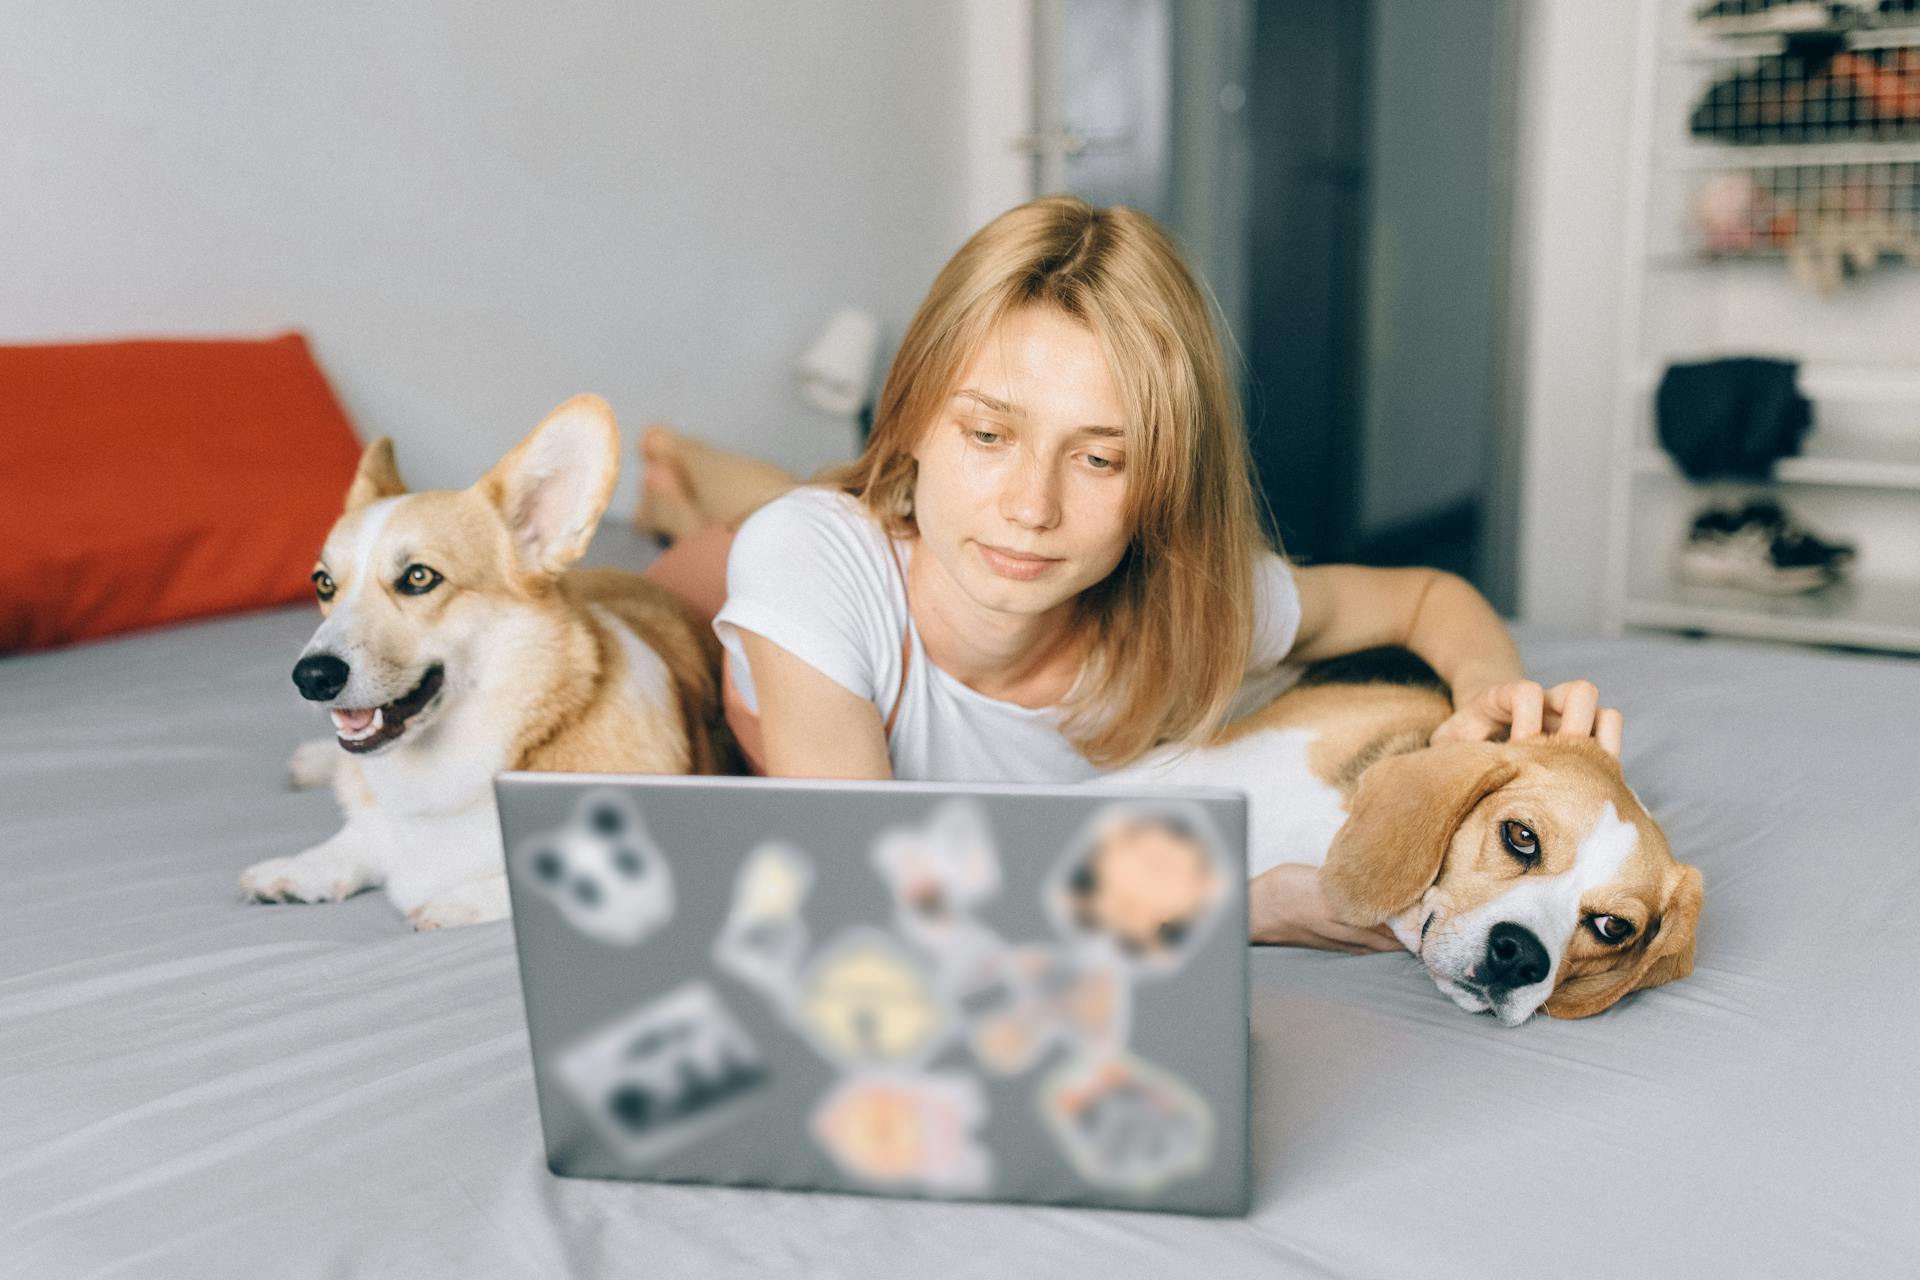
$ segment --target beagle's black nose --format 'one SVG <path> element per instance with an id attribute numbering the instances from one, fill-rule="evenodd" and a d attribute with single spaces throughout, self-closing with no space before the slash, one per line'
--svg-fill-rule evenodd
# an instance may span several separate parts
<path id="1" fill-rule="evenodd" d="M 297 662 L 291 677 L 304 698 L 315 701 L 324 701 L 333 698 L 345 687 L 350 675 L 350 668 L 346 662 L 331 654 L 318 653 L 304 657 Z"/>
<path id="2" fill-rule="evenodd" d="M 1550 962 L 1544 947 L 1534 933 L 1522 926 L 1508 922 L 1495 924 L 1489 933 L 1483 973 L 1488 986 L 1510 989 L 1531 985 L 1544 979 L 1549 972 Z"/>

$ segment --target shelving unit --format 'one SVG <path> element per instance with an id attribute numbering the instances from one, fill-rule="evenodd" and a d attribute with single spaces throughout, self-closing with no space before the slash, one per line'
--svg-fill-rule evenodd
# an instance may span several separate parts
<path id="1" fill-rule="evenodd" d="M 1829 294 L 1807 291 L 1790 270 L 1792 241 L 1813 223 L 1804 212 L 1781 214 L 1737 251 L 1709 253 L 1692 215 L 1702 184 L 1750 174 L 1757 190 L 1820 196 L 1827 182 L 1899 232 L 1910 225 L 1920 237 L 1920 138 L 1905 128 L 1873 140 L 1722 142 L 1692 135 L 1689 117 L 1713 84 L 1787 48 L 1780 36 L 1707 36 L 1693 29 L 1694 0 L 1640 0 L 1638 60 L 1626 234 L 1629 268 L 1623 303 L 1606 594 L 1609 625 L 1920 653 L 1920 268 L 1920 253 L 1907 263 L 1889 256 Z M 1724 356 L 1763 355 L 1799 361 L 1801 392 L 1814 402 L 1815 423 L 1799 455 L 1777 463 L 1772 493 L 1822 536 L 1856 541 L 1860 555 L 1850 579 L 1807 595 L 1779 597 L 1678 581 L 1670 568 L 1694 515 L 1715 500 L 1735 500 L 1764 486 L 1689 483 L 1656 442 L 1653 396 L 1667 364 Z M 1848 33 L 1846 46 L 1882 57 L 1920 57 L 1920 24 Z"/>

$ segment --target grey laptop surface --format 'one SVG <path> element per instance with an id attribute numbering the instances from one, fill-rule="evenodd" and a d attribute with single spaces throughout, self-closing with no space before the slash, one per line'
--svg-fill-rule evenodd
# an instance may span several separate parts
<path id="1" fill-rule="evenodd" d="M 513 773 L 496 781 L 542 1125 L 551 1169 L 564 1175 L 1239 1214 L 1248 1206 L 1245 801 L 1238 793 Z"/>

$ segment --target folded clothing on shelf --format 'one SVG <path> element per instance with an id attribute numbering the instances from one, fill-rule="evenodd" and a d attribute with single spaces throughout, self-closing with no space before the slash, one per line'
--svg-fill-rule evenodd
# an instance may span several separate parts
<path id="1" fill-rule="evenodd" d="M 1847 50 L 1840 34 L 1823 34 L 1789 37 L 1786 53 L 1762 58 L 1713 82 L 1691 115 L 1690 128 L 1695 136 L 1735 143 L 1807 143 L 1920 137 L 1920 47 Z"/>
<path id="2" fill-rule="evenodd" d="M 1849 279 L 1869 272 L 1891 258 L 1920 266 L 1920 162 L 1875 161 L 1849 164 L 1810 163 L 1756 167 L 1749 170 L 1714 174 L 1694 187 L 1690 213 L 1697 251 L 1710 258 L 1786 254 L 1798 282 L 1819 293 L 1832 293 Z"/>
<path id="3" fill-rule="evenodd" d="M 1776 459 L 1798 453 L 1804 435 L 1812 427 L 1812 406 L 1796 389 L 1797 366 L 1794 362 L 1758 357 L 1738 357 L 1669 366 L 1654 397 L 1658 440 L 1688 478 L 1697 481 L 1721 477 L 1763 480 L 1769 478 Z"/>
<path id="4" fill-rule="evenodd" d="M 1736 587 L 1771 594 L 1794 594 L 1818 590 L 1840 580 L 1857 556 L 1853 543 L 1828 542 L 1798 523 L 1777 500 L 1759 497 L 1739 507 L 1714 506 L 1697 515 L 1677 558 L 1676 571 L 1683 580 L 1699 584 Z"/>

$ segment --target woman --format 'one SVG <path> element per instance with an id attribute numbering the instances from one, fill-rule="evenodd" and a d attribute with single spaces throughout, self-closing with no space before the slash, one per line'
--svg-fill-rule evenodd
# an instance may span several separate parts
<path id="1" fill-rule="evenodd" d="M 1382 644 L 1403 644 L 1426 660 L 1454 690 L 1455 711 L 1435 740 L 1590 733 L 1617 755 L 1622 721 L 1584 680 L 1545 690 L 1527 678 L 1500 618 L 1467 582 L 1433 570 L 1290 565 L 1266 545 L 1256 514 L 1243 427 L 1203 296 L 1166 235 L 1144 214 L 1051 196 L 1008 211 L 974 236 L 943 269 L 905 334 L 885 382 L 865 452 L 817 485 L 794 488 L 753 509 L 730 542 L 723 526 L 782 486 L 779 476 L 656 429 L 645 441 L 651 510 L 680 539 L 656 574 L 691 597 L 710 596 L 726 549 L 726 598 L 714 622 L 727 650 L 730 717 L 759 769 L 774 776 L 1069 782 L 1127 763 L 1162 743 L 1202 743 L 1221 725 L 1244 679 L 1282 662 L 1301 663 Z M 1312 867 L 1281 866 L 1253 886 L 1254 940 L 1352 950 L 1394 950 L 1392 935 L 1329 919 Z"/>

